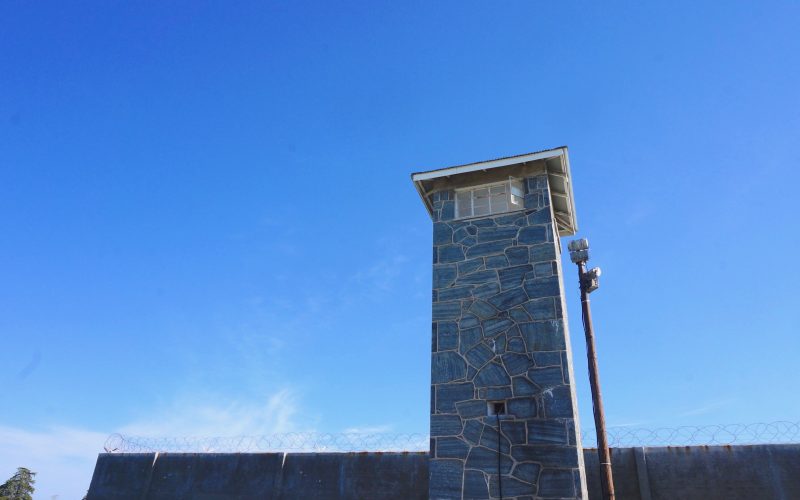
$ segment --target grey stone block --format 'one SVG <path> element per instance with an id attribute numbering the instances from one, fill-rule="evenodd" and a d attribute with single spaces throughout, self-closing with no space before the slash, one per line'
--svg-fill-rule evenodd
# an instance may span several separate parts
<path id="1" fill-rule="evenodd" d="M 432 311 L 432 317 L 434 321 L 458 318 L 461 314 L 461 304 L 457 301 L 453 301 L 449 302 L 438 302 L 433 304 Z"/>
<path id="2" fill-rule="evenodd" d="M 509 414 L 519 419 L 526 419 L 538 417 L 538 408 L 535 399 L 531 397 L 521 397 L 519 398 L 512 398 L 507 401 L 507 409 Z"/>
<path id="3" fill-rule="evenodd" d="M 558 351 L 565 350 L 566 346 L 562 323 L 560 320 L 550 320 L 537 322 L 518 324 L 519 327 L 530 351 Z"/>
<path id="4" fill-rule="evenodd" d="M 455 459 L 431 459 L 429 463 L 429 479 L 430 487 L 429 494 L 431 500 L 450 500 L 461 496 L 461 491 L 463 479 L 463 462 Z"/>
<path id="5" fill-rule="evenodd" d="M 494 256 L 490 256 L 485 258 L 486 266 L 489 269 L 497 269 L 504 268 L 508 267 L 508 261 L 505 255 L 498 255 Z"/>
<path id="6" fill-rule="evenodd" d="M 436 408 L 439 413 L 455 413 L 456 409 L 455 405 L 457 402 L 474 399 L 475 393 L 474 385 L 470 382 L 458 383 L 443 384 L 435 386 L 436 400 Z"/>
<path id="7" fill-rule="evenodd" d="M 457 282 L 459 284 L 473 284 L 480 285 L 485 283 L 489 281 L 493 281 L 497 279 L 497 271 L 493 270 L 484 270 L 482 271 L 478 271 L 458 277 Z"/>
<path id="8" fill-rule="evenodd" d="M 477 236 L 479 243 L 491 242 L 501 240 L 509 240 L 517 237 L 517 233 L 521 230 L 515 226 L 496 226 L 494 227 L 479 228 Z"/>
<path id="9" fill-rule="evenodd" d="M 462 241 L 469 236 L 466 227 L 461 227 L 454 230 L 452 234 L 452 242 L 458 243 Z"/>
<path id="10" fill-rule="evenodd" d="M 497 271 L 500 283 L 502 289 L 507 289 L 517 287 L 521 285 L 526 274 L 532 270 L 533 266 L 529 264 L 525 264 L 523 265 L 515 266 Z"/>
<path id="11" fill-rule="evenodd" d="M 535 395 L 539 392 L 536 386 L 533 385 L 530 381 L 523 377 L 513 377 L 512 383 L 513 393 L 515 397 L 523 397 Z"/>
<path id="12" fill-rule="evenodd" d="M 527 223 L 531 225 L 548 224 L 552 222 L 551 214 L 549 209 L 543 208 L 537 210 L 529 215 L 528 215 L 527 219 Z"/>
<path id="13" fill-rule="evenodd" d="M 432 383 L 437 384 L 450 382 L 465 378 L 466 374 L 466 364 L 462 357 L 456 353 L 451 351 L 433 353 L 432 359 Z"/>
<path id="14" fill-rule="evenodd" d="M 500 293 L 488 299 L 491 304 L 496 308 L 500 310 L 507 310 L 521 304 L 525 303 L 528 299 L 526 294 L 522 287 L 516 287 L 518 288 L 513 288 Z"/>
<path id="15" fill-rule="evenodd" d="M 495 450 L 479 446 L 471 448 L 466 461 L 466 468 L 478 470 L 491 474 L 496 474 L 499 470 L 501 474 L 508 474 L 512 466 L 512 461 L 507 455 L 501 455 L 498 461 L 498 453 L 496 449 Z"/>
<path id="16" fill-rule="evenodd" d="M 473 285 L 468 285 L 464 286 L 460 286 L 442 289 L 438 291 L 438 299 L 442 301 L 447 301 L 465 299 L 471 297 L 471 292 L 474 287 Z"/>
<path id="17" fill-rule="evenodd" d="M 471 221 L 472 225 L 478 227 L 476 228 L 487 227 L 491 227 L 496 225 L 496 223 L 493 218 L 483 218 L 481 219 L 474 219 Z"/>
<path id="18" fill-rule="evenodd" d="M 536 491 L 536 487 L 534 485 L 523 482 L 513 477 L 492 475 L 490 478 L 490 490 L 493 497 L 499 497 L 501 487 L 499 483 L 502 480 L 502 492 L 504 498 L 516 498 L 525 495 L 535 495 Z"/>
<path id="19" fill-rule="evenodd" d="M 558 277 L 554 275 L 554 277 L 530 280 L 526 279 L 523 286 L 529 297 L 533 298 L 554 297 L 560 296 L 560 287 Z"/>
<path id="20" fill-rule="evenodd" d="M 500 292 L 500 287 L 499 283 L 495 281 L 491 281 L 483 284 L 476 287 L 473 294 L 476 298 L 480 298 L 484 299 L 488 297 L 495 295 Z"/>
<path id="21" fill-rule="evenodd" d="M 555 267 L 554 262 L 541 262 L 534 265 L 534 272 L 536 277 L 539 278 L 549 277 L 555 274 L 554 267 Z"/>
<path id="22" fill-rule="evenodd" d="M 496 451 L 499 449 L 501 453 L 506 455 L 510 453 L 511 442 L 494 428 L 490 426 L 484 426 L 483 432 L 480 441 L 480 445 L 492 450 Z"/>
<path id="23" fill-rule="evenodd" d="M 497 310 L 493 306 L 486 302 L 482 300 L 477 300 L 471 305 L 469 310 L 477 316 L 482 319 L 486 319 L 494 317 L 497 314 Z"/>
<path id="24" fill-rule="evenodd" d="M 456 322 L 439 322 L 437 329 L 437 339 L 438 350 L 446 350 L 457 349 L 458 345 L 458 328 Z"/>
<path id="25" fill-rule="evenodd" d="M 569 386 L 560 386 L 548 391 L 544 392 L 542 397 L 545 416 L 552 418 L 573 418 L 573 411 L 572 400 Z"/>
<path id="26" fill-rule="evenodd" d="M 503 332 L 515 324 L 511 320 L 503 318 L 498 318 L 496 319 L 489 319 L 483 322 L 484 336 L 489 337 L 499 334 Z"/>
<path id="27" fill-rule="evenodd" d="M 538 483 L 539 472 L 541 471 L 541 466 L 533 463 L 519 463 L 514 469 L 512 473 L 513 476 L 525 482 L 532 484 Z"/>
<path id="28" fill-rule="evenodd" d="M 536 366 L 540 367 L 553 366 L 561 366 L 562 354 L 565 351 L 551 351 L 549 352 L 534 352 L 533 355 Z"/>
<path id="29" fill-rule="evenodd" d="M 542 206 L 542 195 L 539 193 L 532 193 L 524 195 L 524 205 L 526 209 L 531 209 L 538 208 Z"/>
<path id="30" fill-rule="evenodd" d="M 433 271 L 433 287 L 438 289 L 447 287 L 451 285 L 455 282 L 457 274 L 457 269 L 455 265 L 449 264 L 451 265 L 435 265 Z"/>
<path id="31" fill-rule="evenodd" d="M 466 441 L 474 445 L 478 445 L 483 428 L 483 424 L 476 420 L 467 420 L 464 426 L 463 432 L 463 436 Z"/>
<path id="32" fill-rule="evenodd" d="M 571 470 L 555 469 L 545 469 L 541 471 L 539 478 L 539 496 L 542 498 L 573 498 L 575 495 L 575 489 Z"/>
<path id="33" fill-rule="evenodd" d="M 505 255 L 508 261 L 509 265 L 517 265 L 524 264 L 528 263 L 529 259 L 529 251 L 527 247 L 523 246 L 518 246 L 516 247 L 510 247 L 505 249 Z"/>
<path id="34" fill-rule="evenodd" d="M 535 263 L 545 261 L 551 261 L 556 259 L 556 251 L 554 243 L 542 243 L 544 244 L 533 245 L 529 247 L 529 258 L 530 262 Z"/>
<path id="35" fill-rule="evenodd" d="M 459 321 L 458 325 L 461 330 L 465 330 L 470 328 L 474 328 L 480 326 L 480 321 L 476 316 L 468 314 L 464 314 Z"/>
<path id="36" fill-rule="evenodd" d="M 512 353 L 507 353 L 502 356 L 502 361 L 509 375 L 518 375 L 526 372 L 532 365 L 530 358 L 526 354 Z"/>
<path id="37" fill-rule="evenodd" d="M 463 247 L 458 244 L 454 245 L 443 245 L 438 248 L 438 263 L 452 263 L 462 261 L 465 259 Z"/>
<path id="38" fill-rule="evenodd" d="M 480 257 L 464 261 L 457 264 L 457 269 L 460 276 L 472 273 L 479 270 L 483 270 L 485 263 L 484 258 Z"/>
<path id="39" fill-rule="evenodd" d="M 493 351 L 483 343 L 479 343 L 467 352 L 465 356 L 468 362 L 478 370 L 488 362 L 493 359 L 495 355 Z"/>
<path id="40" fill-rule="evenodd" d="M 556 318 L 555 303 L 553 297 L 547 297 L 545 298 L 536 299 L 528 301 L 524 305 L 525 309 L 535 321 L 547 320 Z"/>
<path id="41" fill-rule="evenodd" d="M 452 220 L 455 216 L 455 205 L 454 201 L 446 201 L 442 204 L 441 215 L 441 220 L 445 221 Z"/>
<path id="42" fill-rule="evenodd" d="M 578 461 L 577 448 L 565 446 L 543 445 L 516 445 L 511 447 L 511 454 L 514 459 L 520 462 L 535 462 L 540 464 L 544 467 L 577 467 Z"/>
<path id="43" fill-rule="evenodd" d="M 518 323 L 529 322 L 533 320 L 528 313 L 523 309 L 525 308 L 517 307 L 509 310 L 509 315 L 511 319 Z"/>
<path id="44" fill-rule="evenodd" d="M 453 231 L 447 223 L 439 222 L 433 224 L 433 244 L 436 245 L 448 244 L 452 242 L 453 235 Z"/>
<path id="45" fill-rule="evenodd" d="M 463 418 L 471 418 L 485 415 L 487 411 L 487 405 L 486 401 L 480 400 L 471 400 L 469 401 L 463 401 L 456 404 L 458 414 Z"/>
<path id="46" fill-rule="evenodd" d="M 491 255 L 503 254 L 506 248 L 512 246 L 513 242 L 512 240 L 499 240 L 483 243 L 478 243 L 468 249 L 466 255 L 471 258 L 478 257 L 483 257 Z"/>
<path id="47" fill-rule="evenodd" d="M 464 486 L 463 499 L 485 499 L 489 497 L 488 488 L 488 482 L 483 472 L 472 470 L 466 470 L 464 478 Z"/>
<path id="48" fill-rule="evenodd" d="M 522 212 L 516 212 L 506 215 L 498 216 L 494 218 L 495 222 L 500 226 L 513 225 L 520 219 L 524 219 L 524 216 Z"/>
<path id="49" fill-rule="evenodd" d="M 520 229 L 518 236 L 518 242 L 523 245 L 534 245 L 543 243 L 547 241 L 547 233 L 545 224 L 538 226 L 527 226 Z"/>
<path id="50" fill-rule="evenodd" d="M 526 353 L 526 348 L 523 339 L 520 337 L 513 337 L 508 340 L 507 350 L 512 352 L 519 353 Z"/>
<path id="51" fill-rule="evenodd" d="M 504 400 L 512 397 L 512 393 L 510 388 L 506 386 L 499 387 L 487 387 L 478 389 L 479 398 L 489 401 Z"/>
<path id="52" fill-rule="evenodd" d="M 510 379 L 506 371 L 497 363 L 490 363 L 479 370 L 474 380 L 476 387 L 500 386 L 509 385 L 510 383 Z"/>
<path id="53" fill-rule="evenodd" d="M 528 444 L 568 444 L 568 436 L 564 420 L 547 419 L 549 420 L 532 420 L 527 422 L 528 440 Z"/>
<path id="54" fill-rule="evenodd" d="M 482 335 L 482 331 L 480 327 L 475 327 L 477 328 L 472 328 L 461 331 L 460 340 L 460 345 L 459 350 L 463 355 L 470 349 L 476 345 L 481 341 Z"/>
<path id="55" fill-rule="evenodd" d="M 542 389 L 547 389 L 563 385 L 563 379 L 560 365 L 555 367 L 534 368 L 529 370 L 527 374 L 529 379 Z"/>
<path id="56" fill-rule="evenodd" d="M 431 425 L 431 437 L 448 436 L 455 436 L 461 433 L 462 427 L 461 419 L 456 415 L 443 415 L 433 414 L 430 419 Z"/>
<path id="57" fill-rule="evenodd" d="M 525 421 L 514 421 L 502 420 L 500 422 L 502 434 L 506 436 L 512 444 L 527 444 L 526 425 Z"/>
<path id="58" fill-rule="evenodd" d="M 460 439 L 455 437 L 445 437 L 443 438 L 439 438 L 436 447 L 436 458 L 449 458 L 466 459 L 470 446 Z"/>

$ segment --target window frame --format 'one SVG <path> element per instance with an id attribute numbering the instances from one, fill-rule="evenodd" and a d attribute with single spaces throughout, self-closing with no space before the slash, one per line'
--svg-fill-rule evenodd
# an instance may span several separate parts
<path id="1" fill-rule="evenodd" d="M 495 216 L 500 214 L 517 212 L 525 209 L 524 204 L 525 187 L 523 179 L 513 178 L 509 178 L 508 180 L 459 188 L 454 190 L 455 207 L 455 219 L 460 220 Z M 505 190 L 504 197 L 507 209 L 502 211 L 493 212 L 491 202 L 491 187 L 504 186 Z M 475 192 L 482 189 L 487 189 L 488 209 L 488 213 L 479 215 L 475 215 Z M 470 206 L 468 215 L 461 215 L 460 210 L 459 194 L 462 194 L 466 192 L 470 193 Z M 521 191 L 521 195 L 517 195 L 512 192 L 514 187 L 518 187 Z M 514 196 L 520 199 L 519 205 L 511 202 Z M 510 208 L 516 205 L 520 208 Z"/>

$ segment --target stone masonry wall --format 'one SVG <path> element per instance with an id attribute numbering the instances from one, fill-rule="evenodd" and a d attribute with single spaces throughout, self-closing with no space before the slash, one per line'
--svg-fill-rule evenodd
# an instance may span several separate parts
<path id="1" fill-rule="evenodd" d="M 557 236 L 553 226 L 547 175 L 526 178 L 525 210 L 475 219 L 455 220 L 454 192 L 444 191 L 433 193 L 434 219 L 430 495 L 430 499 L 476 498 L 501 498 L 510 499 L 583 498 L 582 453 L 576 441 L 575 398 L 570 379 L 570 356 L 564 318 Z M 488 416 L 487 401 L 506 401 L 507 415 Z"/>

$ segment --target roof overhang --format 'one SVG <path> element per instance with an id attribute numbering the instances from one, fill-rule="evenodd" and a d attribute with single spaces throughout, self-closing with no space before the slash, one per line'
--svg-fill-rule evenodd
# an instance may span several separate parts
<path id="1" fill-rule="evenodd" d="M 551 204 L 560 235 L 565 236 L 573 235 L 578 230 L 573 196 L 568 151 L 566 145 L 558 148 L 520 155 L 427 171 L 412 174 L 412 180 L 431 217 L 433 209 L 430 195 L 435 192 L 456 186 L 480 177 L 482 172 L 494 177 L 501 176 L 506 172 L 518 172 L 522 171 L 542 173 L 546 173 L 549 181 Z"/>

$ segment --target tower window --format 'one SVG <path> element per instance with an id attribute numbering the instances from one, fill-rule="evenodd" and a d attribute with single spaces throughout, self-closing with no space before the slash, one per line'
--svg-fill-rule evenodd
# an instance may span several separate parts
<path id="1" fill-rule="evenodd" d="M 456 190 L 456 213 L 458 218 L 478 217 L 524 209 L 524 188 L 521 180 L 512 179 L 508 181 Z"/>
<path id="2" fill-rule="evenodd" d="M 506 406 L 505 401 L 490 401 L 486 403 L 488 407 L 487 410 L 488 415 L 492 416 L 497 415 L 506 415 Z"/>

